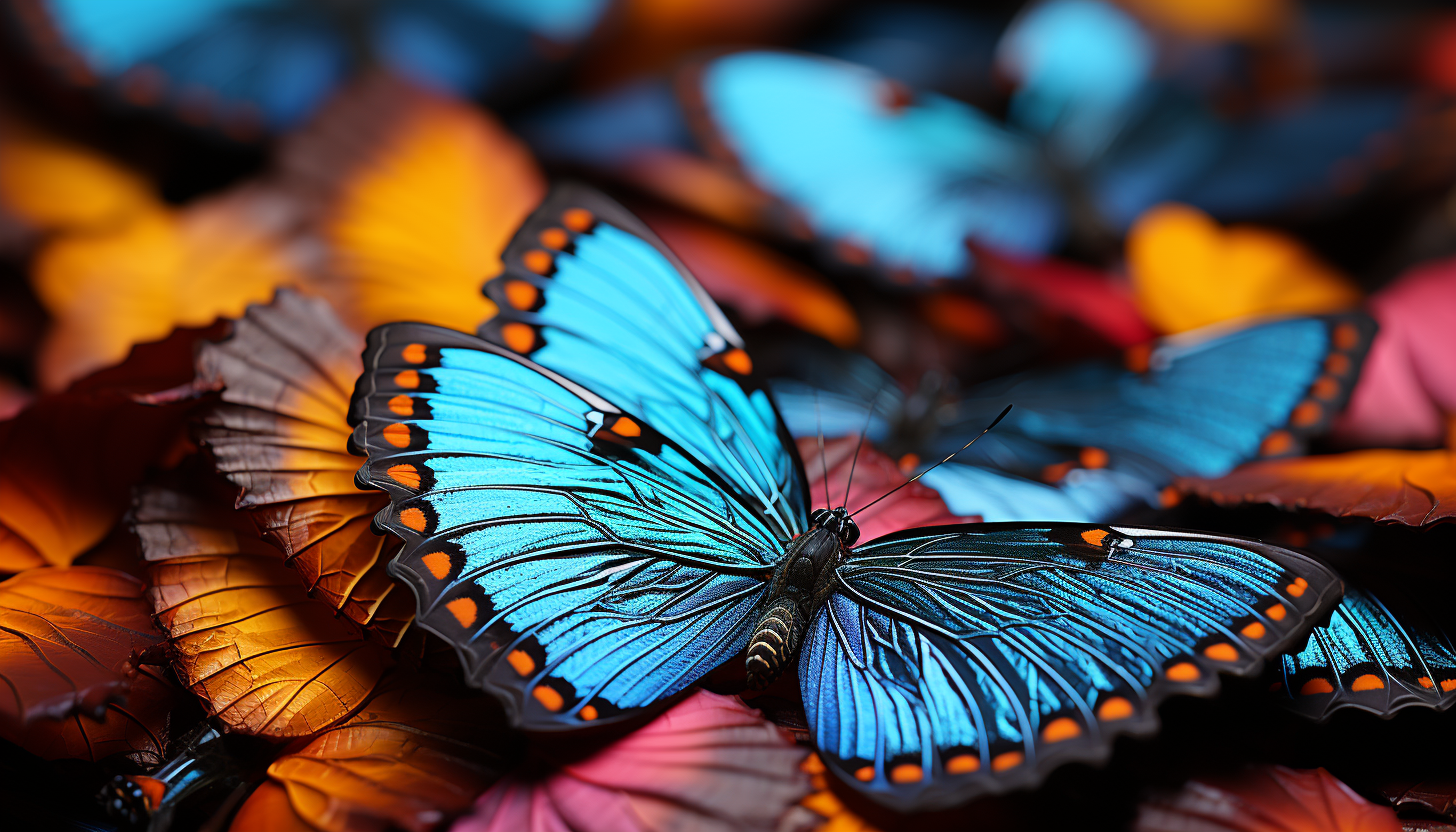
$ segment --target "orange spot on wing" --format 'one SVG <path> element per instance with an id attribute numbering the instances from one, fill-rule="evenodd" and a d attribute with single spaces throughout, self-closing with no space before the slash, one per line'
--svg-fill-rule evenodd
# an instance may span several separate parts
<path id="1" fill-rule="evenodd" d="M 1290 418 L 1290 423 L 1297 427 L 1306 427 L 1316 424 L 1320 419 L 1323 413 L 1323 408 L 1319 403 L 1311 400 L 1306 400 L 1298 405 L 1293 411 Z"/>
<path id="2" fill-rule="evenodd" d="M 452 562 L 450 556 L 443 552 L 435 551 L 425 554 L 420 560 L 434 578 L 438 580 L 444 580 L 449 574 L 452 568 Z"/>
<path id="3" fill-rule="evenodd" d="M 453 615 L 462 628 L 469 628 L 475 623 L 478 613 L 476 602 L 470 597 L 459 597 L 446 603 L 447 610 Z"/>
<path id="4" fill-rule="evenodd" d="M 1167 668 L 1165 675 L 1169 680 L 1177 682 L 1193 682 L 1198 680 L 1201 676 L 1201 672 L 1195 663 L 1185 661 L 1173 665 Z"/>
<path id="5" fill-rule="evenodd" d="M 530 674 L 535 670 L 535 661 L 531 656 L 522 650 L 518 649 L 508 654 L 507 661 L 516 672 L 523 676 Z"/>
<path id="6" fill-rule="evenodd" d="M 950 774 L 964 774 L 976 772 L 981 766 L 979 756 L 971 754 L 962 754 L 951 758 L 944 763 L 944 770 Z"/>
<path id="7" fill-rule="evenodd" d="M 388 443 L 396 447 L 407 447 L 410 443 L 410 430 L 409 426 L 401 423 L 391 423 L 382 430 L 382 436 Z"/>
<path id="8" fill-rule="evenodd" d="M 637 437 L 641 435 L 641 428 L 635 421 L 628 417 L 622 416 L 617 419 L 610 429 L 614 433 L 623 437 Z"/>
<path id="9" fill-rule="evenodd" d="M 1281 454 L 1290 450 L 1293 445 L 1293 437 L 1288 431 L 1278 430 L 1268 435 L 1261 444 L 1260 449 L 1261 455 L 1270 456 Z"/>
<path id="10" fill-rule="evenodd" d="M 1041 477 L 1043 481 L 1050 484 L 1054 484 L 1061 481 L 1072 469 L 1076 467 L 1076 463 L 1071 461 L 1053 464 L 1045 466 L 1041 472 Z"/>
<path id="11" fill-rule="evenodd" d="M 409 416 L 413 414 L 413 401 L 410 396 L 403 394 L 398 394 L 390 399 L 387 404 L 388 408 L 397 415 L 404 416 Z"/>
<path id="12" fill-rule="evenodd" d="M 427 519 L 425 514 L 420 508 L 414 507 L 410 507 L 401 511 L 399 515 L 399 522 L 406 527 L 418 532 L 423 532 L 427 525 Z"/>
<path id="13" fill-rule="evenodd" d="M 1440 687 L 1443 691 L 1448 692 L 1456 688 L 1456 678 L 1442 680 L 1440 683 Z"/>
<path id="14" fill-rule="evenodd" d="M 538 239 L 542 245 L 548 248 L 559 250 L 563 249 L 569 244 L 569 236 L 565 230 L 557 227 L 551 227 L 543 230 L 539 235 Z"/>
<path id="15" fill-rule="evenodd" d="M 557 712 L 564 706 L 564 700 L 561 694 L 549 686 L 543 685 L 537 685 L 532 692 L 533 697 L 545 707 L 548 711 Z"/>
<path id="16" fill-rule="evenodd" d="M 1182 500 L 1182 493 L 1177 487 L 1169 485 L 1162 490 L 1159 495 L 1159 502 L 1162 507 L 1167 508 L 1171 508 L 1177 506 Z"/>
<path id="17" fill-rule="evenodd" d="M 414 389 L 419 386 L 419 374 L 416 370 L 408 369 L 395 374 L 394 383 L 401 388 Z"/>
<path id="18" fill-rule="evenodd" d="M 535 331 L 529 325 L 518 322 L 512 322 L 504 325 L 501 330 L 502 338 L 508 348 L 518 353 L 527 353 L 534 347 L 536 339 Z"/>
<path id="19" fill-rule="evenodd" d="M 1328 356 L 1325 361 L 1324 366 L 1325 371 L 1331 375 L 1340 376 L 1344 375 L 1350 371 L 1352 364 L 1350 358 L 1344 355 L 1336 353 Z"/>
<path id="20" fill-rule="evenodd" d="M 1430 689 L 1435 687 L 1433 680 L 1429 677 L 1423 677 L 1418 678 L 1418 683 L 1424 688 Z"/>
<path id="21" fill-rule="evenodd" d="M 900 472 L 908 476 L 920 464 L 920 459 L 918 455 L 914 453 L 906 453 L 897 461 L 897 467 Z"/>
<path id="22" fill-rule="evenodd" d="M 992 770 L 998 772 L 1016 767 L 1024 762 L 1025 757 L 1023 752 L 1019 751 L 1007 751 L 994 757 L 991 764 Z"/>
<path id="23" fill-rule="evenodd" d="M 741 375 L 747 375 L 752 372 L 753 365 L 751 359 L 745 351 L 739 348 L 735 348 L 723 354 L 722 359 L 725 365 L 732 371 Z"/>
<path id="24" fill-rule="evenodd" d="M 1081 538 L 1090 545 L 1096 546 L 1100 546 L 1109 533 L 1105 530 L 1101 529 L 1092 529 L 1081 533 Z"/>
<path id="25" fill-rule="evenodd" d="M 1363 674 L 1355 679 L 1350 687 L 1352 691 L 1380 690 L 1385 688 L 1384 682 L 1380 677 L 1373 674 Z"/>
<path id="26" fill-rule="evenodd" d="M 516 309 L 525 310 L 532 308 L 540 296 L 540 290 L 535 286 L 522 280 L 511 280 L 506 283 L 505 290 L 508 302 Z"/>
<path id="27" fill-rule="evenodd" d="M 1204 655 L 1209 658 L 1217 661 L 1228 662 L 1236 661 L 1239 657 L 1238 651 L 1231 644 L 1225 643 L 1217 643 L 1207 647 L 1204 651 Z"/>
<path id="28" fill-rule="evenodd" d="M 1104 721 L 1115 721 L 1128 718 L 1134 715 L 1135 711 L 1130 701 L 1124 697 L 1114 696 L 1104 701 L 1097 711 L 1098 718 Z"/>
<path id="29" fill-rule="evenodd" d="M 875 776 L 875 772 L 873 766 L 864 766 L 855 771 L 854 775 L 856 779 L 862 782 L 869 782 L 873 780 Z"/>
<path id="30" fill-rule="evenodd" d="M 1332 693 L 1334 689 L 1330 681 L 1324 678 L 1316 677 L 1305 682 L 1301 687 L 1299 691 L 1299 695 L 1315 695 Z"/>
<path id="31" fill-rule="evenodd" d="M 597 709 L 592 705 L 588 704 L 581 708 L 578 714 L 579 718 L 585 721 L 592 721 L 598 718 L 599 714 Z"/>
<path id="32" fill-rule="evenodd" d="M 1276 603 L 1272 605 L 1265 610 L 1265 614 L 1273 620 L 1278 621 L 1282 621 L 1285 617 L 1287 613 L 1286 608 L 1281 604 Z"/>
<path id="33" fill-rule="evenodd" d="M 1301 597 L 1308 587 L 1308 583 L 1306 579 L 1302 577 L 1297 577 L 1293 582 L 1285 587 L 1287 593 L 1292 596 L 1297 597 Z"/>
<path id="34" fill-rule="evenodd" d="M 386 472 L 389 477 L 398 483 L 412 489 L 418 489 L 421 483 L 421 478 L 417 469 L 411 464 L 398 464 L 388 468 Z"/>
<path id="35" fill-rule="evenodd" d="M 1314 383 L 1310 389 L 1314 397 L 1324 400 L 1332 400 L 1339 394 L 1341 387 L 1338 380 L 1328 375 L 1321 375 Z"/>
<path id="36" fill-rule="evenodd" d="M 1350 350 L 1357 346 L 1360 340 L 1359 331 L 1353 323 L 1346 322 L 1338 325 L 1333 332 L 1333 341 L 1336 347 L 1342 350 Z"/>
<path id="37" fill-rule="evenodd" d="M 1248 624 L 1239 632 L 1245 637 L 1254 640 L 1262 639 L 1267 633 L 1265 626 L 1260 622 L 1256 621 Z"/>
<path id="38" fill-rule="evenodd" d="M 1106 467 L 1109 461 L 1109 455 L 1105 450 L 1094 447 L 1087 447 L 1082 449 L 1079 455 L 1079 461 L 1082 467 L 1089 469 L 1098 469 Z"/>
<path id="39" fill-rule="evenodd" d="M 583 233 L 591 229 L 595 222 L 595 217 L 590 211 L 580 208 L 572 208 L 565 211 L 562 216 L 563 224 L 569 229 L 579 233 Z"/>
<path id="40" fill-rule="evenodd" d="M 412 343 L 403 348 L 402 352 L 402 356 L 405 361 L 416 364 L 422 363 L 426 360 L 427 354 L 426 346 L 421 343 Z"/>
<path id="41" fill-rule="evenodd" d="M 554 258 L 549 252 L 539 249 L 530 249 L 522 255 L 522 263 L 526 269 L 532 272 L 543 275 L 549 274 L 554 266 Z"/>
<path id="42" fill-rule="evenodd" d="M 1070 717 L 1060 717 L 1053 720 L 1044 727 L 1042 733 L 1042 738 L 1045 742 L 1054 743 L 1076 738 L 1082 734 L 1082 726 Z"/>
<path id="43" fill-rule="evenodd" d="M 1152 343 L 1144 343 L 1130 347 L 1124 351 L 1124 365 L 1130 372 L 1143 373 L 1149 371 L 1153 347 Z"/>
<path id="44" fill-rule="evenodd" d="M 918 782 L 923 779 L 924 775 L 922 768 L 918 765 L 906 763 L 894 766 L 889 773 L 889 779 L 895 783 L 909 783 Z"/>

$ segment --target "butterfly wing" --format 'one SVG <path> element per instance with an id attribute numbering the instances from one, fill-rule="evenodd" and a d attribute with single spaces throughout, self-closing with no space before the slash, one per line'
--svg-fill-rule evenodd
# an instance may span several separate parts
<path id="1" fill-rule="evenodd" d="M 351 411 L 354 445 L 369 453 L 359 481 L 387 491 L 392 503 L 375 520 L 406 543 L 390 570 L 416 590 L 419 622 L 458 648 L 469 680 L 502 698 L 519 726 L 534 729 L 562 729 L 621 718 L 680 690 L 741 649 L 780 544 L 760 511 L 639 412 L 630 413 L 528 359 L 464 333 L 420 324 L 388 324 L 370 333 Z"/>
<path id="2" fill-rule="evenodd" d="M 766 389 L 754 381 L 752 362 L 738 334 L 676 256 L 640 221 L 611 200 L 584 186 L 559 185 L 522 227 L 503 255 L 504 273 L 486 284 L 486 292 L 500 311 L 479 329 L 482 337 L 584 386 L 642 420 L 685 451 L 684 470 L 707 469 L 727 491 L 742 496 L 784 542 L 803 531 L 807 505 L 802 467 Z"/>
<path id="3" fill-rule="evenodd" d="M 45 3 L 26 3 L 26 13 L 17 15 L 33 42 L 47 50 L 45 57 L 86 77 L 100 77 L 130 103 L 167 106 L 189 121 L 245 128 L 258 117 L 271 128 L 283 129 L 303 119 L 341 81 L 349 58 L 337 24 L 320 8 L 308 3 L 287 3 L 276 0 L 207 0 L 180 4 L 163 0 L 146 0 L 126 4 L 94 3 L 83 0 L 51 0 Z"/>
<path id="4" fill-rule="evenodd" d="M 863 545 L 838 570 L 839 589 L 810 625 L 800 663 L 801 686 L 812 734 L 828 766 L 873 799 L 901 809 L 927 808 L 1035 784 L 1058 764 L 1105 759 L 1115 735 L 1153 731 L 1158 702 L 1174 692 L 1208 696 L 1217 689 L 1219 672 L 1248 675 L 1304 633 L 1338 601 L 1342 587 L 1336 574 L 1304 556 L 1252 541 L 1175 531 L 1066 524 L 974 524 L 907 530 Z"/>
<path id="5" fill-rule="evenodd" d="M 1055 243 L 1062 219 L 1052 188 L 1041 179 L 1034 149 L 967 105 L 929 92 L 911 102 L 905 89 L 867 68 L 826 58 L 771 52 L 742 52 L 705 64 L 691 84 L 687 107 L 697 120 L 706 144 L 734 161 L 750 181 L 791 208 L 840 260 L 854 266 L 871 265 L 908 280 L 965 275 L 971 259 L 964 244 L 967 237 L 996 248 L 1041 252 Z"/>
<path id="6" fill-rule="evenodd" d="M 1315 628 L 1302 648 L 1282 656 L 1283 682 L 1276 690 L 1297 713 L 1321 721 L 1343 708 L 1356 708 L 1387 717 L 1404 708 L 1418 705 L 1443 711 L 1456 701 L 1456 649 L 1442 626 L 1430 614 L 1444 606 L 1444 598 L 1416 600 L 1411 587 L 1377 594 L 1365 587 L 1351 587 L 1327 624 Z"/>

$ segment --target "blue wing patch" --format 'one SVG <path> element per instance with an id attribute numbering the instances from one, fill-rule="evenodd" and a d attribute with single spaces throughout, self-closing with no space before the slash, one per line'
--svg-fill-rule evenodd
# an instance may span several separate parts
<path id="1" fill-rule="evenodd" d="M 797 211 L 811 234 L 827 243 L 839 260 L 858 266 L 871 265 L 906 280 L 966 276 L 971 263 L 965 239 L 1012 251 L 1046 251 L 1058 240 L 1063 220 L 1055 190 L 1039 168 L 1035 148 L 967 105 L 930 92 L 911 100 L 905 88 L 864 67 L 815 56 L 768 52 L 743 52 L 703 65 L 686 106 L 709 147 L 736 163 L 755 185 Z"/>
<path id="2" fill-rule="evenodd" d="M 1313 719 L 1324 720 L 1340 709 L 1355 708 L 1387 717 L 1404 708 L 1416 706 L 1444 710 L 1456 701 L 1456 649 L 1443 628 L 1432 620 L 1429 610 L 1445 606 L 1442 597 L 1422 605 L 1405 591 L 1382 592 L 1383 598 L 1362 587 L 1351 587 L 1327 624 L 1315 628 L 1301 650 L 1288 652 L 1282 659 L 1283 680 L 1275 689 L 1294 711 Z"/>
<path id="3" fill-rule="evenodd" d="M 615 203 L 587 187 L 564 185 L 557 187 L 506 248 L 504 273 L 488 282 L 485 290 L 501 311 L 480 328 L 480 335 L 586 387 L 643 419 L 715 474 L 745 505 L 753 505 L 780 540 L 786 541 L 803 531 L 807 507 L 803 468 L 768 394 L 754 379 L 752 362 L 738 334 L 678 259 L 638 220 Z"/>
<path id="4" fill-rule="evenodd" d="M 1070 761 L 1100 761 L 1108 755 L 1115 735 L 1153 731 L 1157 704 L 1170 693 L 1210 695 L 1218 688 L 1218 673 L 1252 675 L 1329 611 L 1340 598 L 1341 584 L 1334 572 L 1303 556 L 1252 541 L 1172 531 L 1064 524 L 1016 526 L 988 524 L 915 529 L 861 546 L 838 570 L 838 590 L 810 626 L 800 664 L 800 681 L 811 733 L 830 769 L 874 799 L 898 809 L 940 807 L 984 794 L 1036 785 L 1051 769 Z"/>
<path id="5" fill-rule="evenodd" d="M 474 337 L 424 324 L 390 324 L 371 332 L 351 410 L 352 445 L 369 455 L 358 480 L 389 493 L 392 502 L 375 520 L 406 543 L 390 570 L 416 591 L 419 622 L 458 648 L 469 680 L 503 699 L 518 726 L 557 730 L 625 717 L 678 691 L 741 650 L 780 546 L 758 510 L 736 500 L 711 471 L 636 413 L 629 413 L 529 360 Z"/>

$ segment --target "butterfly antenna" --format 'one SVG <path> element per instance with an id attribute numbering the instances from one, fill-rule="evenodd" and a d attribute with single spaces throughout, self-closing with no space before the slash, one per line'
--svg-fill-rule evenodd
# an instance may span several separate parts
<path id="1" fill-rule="evenodd" d="M 866 420 L 861 432 L 851 463 L 851 467 L 847 481 L 844 499 L 842 506 L 847 509 L 847 504 L 857 463 L 857 458 L 867 434 L 868 429 L 878 405 L 872 402 L 866 416 Z"/>
<path id="2" fill-rule="evenodd" d="M 901 489 L 918 480 L 926 474 L 950 460 L 968 448 L 1000 423 L 1012 409 L 1013 405 L 1008 405 L 983 431 L 959 449 L 935 464 L 877 498 L 849 515 L 852 517 L 865 510 Z"/>
<path id="3" fill-rule="evenodd" d="M 819 451 L 824 477 L 823 481 L 826 498 L 825 508 L 831 508 L 831 501 L 829 483 L 829 474 L 827 466 L 827 458 L 825 454 L 825 440 L 823 432 L 819 403 L 818 388 L 814 392 L 814 401 L 816 420 L 816 431 Z"/>

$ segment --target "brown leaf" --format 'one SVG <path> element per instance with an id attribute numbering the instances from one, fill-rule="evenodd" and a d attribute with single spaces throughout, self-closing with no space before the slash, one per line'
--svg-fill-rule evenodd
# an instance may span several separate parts
<path id="1" fill-rule="evenodd" d="M 133 678 L 125 703 L 109 702 L 100 721 L 87 714 L 75 714 L 63 720 L 38 720 L 31 723 L 16 741 L 22 748 L 45 759 L 75 758 L 94 762 L 118 754 L 145 768 L 155 767 L 164 761 L 169 746 L 171 713 L 177 702 L 176 687 L 155 671 L 145 667 Z"/>
<path id="2" fill-rule="evenodd" d="M 474 798 L 498 777 L 514 750 L 497 706 L 487 696 L 461 691 L 449 679 L 413 674 L 397 681 L 397 687 L 381 692 L 345 723 L 325 731 L 300 750 L 277 759 L 269 769 L 270 776 L 284 787 L 295 816 L 326 832 L 361 832 L 399 828 L 415 831 L 437 828 L 444 820 L 467 809 Z M 259 789 L 243 808 L 240 818 L 281 816 L 275 791 Z M 261 827 L 235 824 L 234 831 Z"/>
<path id="3" fill-rule="evenodd" d="M 283 564 L 281 554 L 258 536 L 246 517 L 170 490 L 149 487 L 139 494 L 134 516 L 153 584 L 147 592 L 159 623 L 169 636 L 177 675 L 210 712 L 238 732 L 273 737 L 305 737 L 343 720 L 370 695 L 390 662 L 386 650 L 368 640 L 354 622 L 335 616 L 329 606 L 309 598 L 294 573 Z"/>
<path id="4" fill-rule="evenodd" d="M 6 695 L 0 697 L 0 734 L 17 741 L 27 724 L 39 719 L 63 719 L 78 711 L 100 716 L 109 702 L 125 699 L 135 673 L 132 656 L 161 642 L 161 636 L 152 623 L 141 582 L 123 573 L 102 567 L 80 566 L 63 568 L 43 567 L 29 570 L 0 583 L 0 680 L 4 681 Z"/>
<path id="5" fill-rule="evenodd" d="M 281 291 L 272 304 L 250 307 L 227 341 L 205 345 L 199 352 L 197 387 L 221 390 L 221 401 L 200 413 L 199 441 L 212 450 L 218 469 L 240 489 L 237 504 L 246 509 L 264 537 L 283 551 L 313 597 L 342 612 L 386 646 L 395 647 L 412 620 L 416 604 L 411 592 L 388 576 L 384 568 L 400 547 L 399 540 L 372 532 L 371 519 L 388 501 L 384 494 L 360 491 L 353 482 L 360 460 L 347 452 L 347 409 L 354 382 L 362 371 L 363 338 L 347 329 L 324 300 Z"/>
<path id="6" fill-rule="evenodd" d="M 1260 764 L 1232 777 L 1190 780 L 1178 793 L 1144 802 L 1139 808 L 1134 832 L 1344 832 L 1401 832 L 1401 823 L 1390 808 L 1370 803 L 1323 769 L 1299 770 Z"/>

